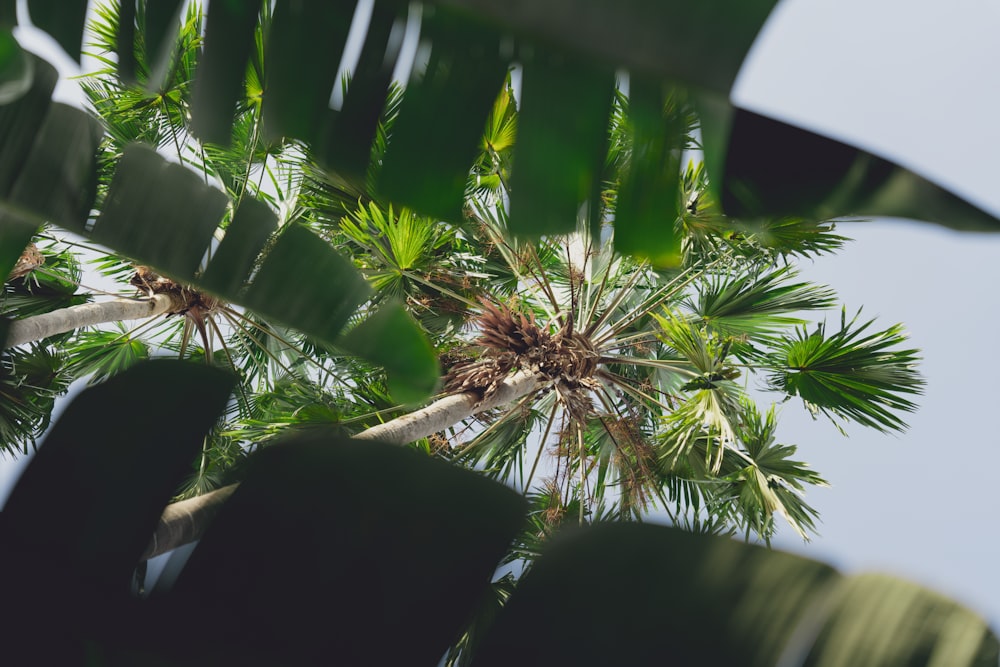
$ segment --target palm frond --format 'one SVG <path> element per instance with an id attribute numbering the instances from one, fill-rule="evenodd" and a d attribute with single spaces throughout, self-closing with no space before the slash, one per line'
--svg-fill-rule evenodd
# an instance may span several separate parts
<path id="1" fill-rule="evenodd" d="M 752 272 L 741 275 L 714 274 L 698 286 L 698 298 L 689 300 L 686 304 L 708 329 L 723 336 L 747 338 L 763 341 L 772 340 L 778 332 L 807 322 L 801 318 L 787 315 L 795 312 L 826 309 L 835 305 L 835 293 L 829 288 L 801 282 L 791 282 L 797 275 L 789 266 L 760 274 Z"/>
<path id="2" fill-rule="evenodd" d="M 906 429 L 906 423 L 894 412 L 912 412 L 917 405 L 906 396 L 921 395 L 925 382 L 915 367 L 920 358 L 916 349 L 893 349 L 905 342 L 906 338 L 901 325 L 894 325 L 884 330 L 865 334 L 875 320 L 857 324 L 860 311 L 848 322 L 845 309 L 841 316 L 841 329 L 827 336 L 825 323 L 820 323 L 811 334 L 803 327 L 793 336 L 782 341 L 767 357 L 767 363 L 774 368 L 766 380 L 771 388 L 792 395 L 800 396 L 812 410 L 834 417 L 850 419 L 883 432 Z"/>

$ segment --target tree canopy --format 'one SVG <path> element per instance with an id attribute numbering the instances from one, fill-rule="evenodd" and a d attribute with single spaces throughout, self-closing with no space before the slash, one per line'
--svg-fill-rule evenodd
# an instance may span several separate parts
<path id="1" fill-rule="evenodd" d="M 75 377 L 96 381 L 49 436 L 4 513 L 10 568 L 30 562 L 35 582 L 61 553 L 74 562 L 63 582 L 80 605 L 98 590 L 115 591 L 112 617 L 137 634 L 123 644 L 89 623 L 64 650 L 72 661 L 96 644 L 111 663 L 137 658 L 211 663 L 231 654 L 266 664 L 279 656 L 308 665 L 334 654 L 349 662 L 432 664 L 449 645 L 455 662 L 510 660 L 542 641 L 521 625 L 545 611 L 544 592 L 584 562 L 560 564 L 560 543 L 593 549 L 609 591 L 624 585 L 608 545 L 761 564 L 759 583 L 729 582 L 719 566 L 692 582 L 684 602 L 707 605 L 691 622 L 713 619 L 720 600 L 743 596 L 715 660 L 758 647 L 761 665 L 788 651 L 789 630 L 757 643 L 748 611 L 798 617 L 821 607 L 825 628 L 800 658 L 840 645 L 837 633 L 860 631 L 848 614 L 888 591 L 915 597 L 969 631 L 958 640 L 938 626 L 921 642 L 885 648 L 929 656 L 960 644 L 970 662 L 996 655 L 996 638 L 963 609 L 896 580 L 845 580 L 814 562 L 770 559 L 752 547 L 634 526 L 561 536 L 569 525 L 642 519 L 655 507 L 687 531 L 770 539 L 778 516 L 806 537 L 816 516 L 802 492 L 824 480 L 775 438 L 776 409 L 757 405 L 753 382 L 822 415 L 887 431 L 899 429 L 923 385 L 899 324 L 882 329 L 858 314 L 815 325 L 801 315 L 835 306 L 833 290 L 796 279 L 794 258 L 835 251 L 844 240 L 828 220 L 843 213 L 902 212 L 901 191 L 916 187 L 928 212 L 956 225 L 987 224 L 987 216 L 916 176 L 868 154 L 730 107 L 724 94 L 771 3 L 748 3 L 711 31 L 713 48 L 682 39 L 660 54 L 613 42 L 589 50 L 556 25 L 547 10 L 515 6 L 500 25 L 477 3 L 439 3 L 422 8 L 415 70 L 401 87 L 392 79 L 409 4 L 377 1 L 351 76 L 338 79 L 328 53 L 343 50 L 354 3 L 211 3 L 205 17 L 197 4 L 128 2 L 100 7 L 85 42 L 101 66 L 81 82 L 96 115 L 50 102 L 54 69 L 9 41 L 7 97 L 0 111 L 1 260 L 11 331 L 39 313 L 77 312 L 92 295 L 78 292 L 82 248 L 127 300 L 162 301 L 173 316 L 137 328 L 68 329 L 5 353 L 3 446 L 25 450 L 47 429 L 53 401 Z M 173 588 L 139 608 L 124 587 L 168 498 L 201 494 L 240 481 Z M 413 452 L 354 441 L 453 397 L 470 405 L 457 421 L 413 439 Z M 191 600 L 220 600 L 229 618 L 217 632 L 159 653 L 127 614 L 159 619 L 189 637 L 214 607 L 181 620 L 179 610 Z M 710 10 L 672 4 L 645 17 L 632 2 L 611 13 L 597 3 L 580 3 L 582 35 L 600 20 L 663 23 L 681 18 L 699 34 Z M 72 46 L 84 16 L 31 3 L 39 25 Z M 275 616 L 312 586 L 326 596 L 349 589 L 340 611 Z M 126 443 L 145 432 L 134 421 L 109 424 L 108 411 L 140 412 L 143 399 L 166 427 L 133 453 Z M 322 624 L 356 615 L 358 606 L 384 621 L 321 640 Z M 638 569 L 651 583 L 639 608 L 678 584 L 676 573 L 658 576 L 656 559 Z M 499 560 L 515 568 L 491 582 L 497 603 L 510 596 L 516 572 L 527 571 L 497 625 L 486 588 Z M 101 455 L 82 466 L 64 443 L 88 429 Z M 774 575 L 799 567 L 801 594 L 775 597 Z M 240 629 L 252 617 L 272 619 L 272 630 L 247 643 Z M 769 162 L 790 136 L 801 170 Z M 252 551 L 263 535 L 273 544 L 237 573 L 232 557 Z M 506 622 L 523 642 L 509 655 L 496 645 Z M 916 623 L 903 603 L 886 609 L 883 623 Z M 651 647 L 622 629 L 620 635 L 642 663 Z M 74 501 L 81 510 L 70 531 L 53 533 Z M 489 401 L 526 377 L 509 404 Z M 616 604 L 586 585 L 598 612 Z M 148 361 L 168 353 L 204 367 Z M 400 653 L 378 643 L 383 632 L 396 636 Z M 607 654 L 576 642 L 599 665 Z M 317 524 L 335 527 L 318 543 Z M 373 598 L 371 585 L 394 593 Z"/>

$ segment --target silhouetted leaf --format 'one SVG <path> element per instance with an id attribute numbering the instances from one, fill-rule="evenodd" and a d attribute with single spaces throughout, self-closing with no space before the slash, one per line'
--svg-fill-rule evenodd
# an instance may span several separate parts
<path id="1" fill-rule="evenodd" d="M 28 0 L 28 7 L 32 23 L 52 36 L 72 59 L 81 62 L 81 51 L 88 0 Z"/>
<path id="2" fill-rule="evenodd" d="M 486 591 L 493 571 L 522 520 L 524 503 L 513 491 L 414 451 L 379 443 L 361 443 L 313 433 L 261 451 L 252 461 L 245 480 L 222 510 L 192 556 L 170 595 L 178 644 L 192 642 L 202 660 L 277 662 L 287 665 L 340 664 L 435 666 Z"/>
<path id="3" fill-rule="evenodd" d="M 893 216 L 938 222 L 961 229 L 997 229 L 997 218 L 894 163 L 835 140 L 743 110 L 735 110 L 726 156 L 722 205 L 728 215 L 749 218 L 795 216 L 820 220 L 846 216 Z"/>
<path id="4" fill-rule="evenodd" d="M 562 664 L 580 667 L 616 665 L 639 667 L 668 664 L 687 665 L 774 665 L 803 615 L 837 575 L 830 567 L 817 562 L 718 537 L 694 534 L 659 526 L 631 524 L 602 524 L 584 531 L 569 532 L 553 539 L 523 578 L 488 636 L 484 638 L 472 664 L 476 667 L 513 664 L 524 666 Z"/>
<path id="5" fill-rule="evenodd" d="M 131 575 L 164 507 L 201 446 L 204 435 L 223 410 L 234 381 L 218 369 L 188 363 L 160 361 L 138 365 L 104 383 L 82 392 L 66 409 L 18 481 L 2 513 L 0 560 L 6 572 L 18 572 L 19 577 L 8 582 L 3 617 L 5 655 L 39 664 L 83 664 L 84 643 L 103 633 L 115 632 L 113 610 L 125 601 Z"/>

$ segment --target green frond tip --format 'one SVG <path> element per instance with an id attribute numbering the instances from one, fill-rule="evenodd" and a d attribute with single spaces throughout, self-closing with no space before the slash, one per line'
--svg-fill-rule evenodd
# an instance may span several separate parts
<path id="1" fill-rule="evenodd" d="M 774 369 L 768 378 L 768 384 L 773 389 L 801 397 L 810 409 L 834 417 L 855 421 L 883 432 L 906 430 L 907 424 L 894 412 L 911 412 L 917 406 L 905 396 L 922 394 L 925 382 L 915 367 L 920 358 L 916 349 L 893 349 L 907 339 L 901 325 L 893 325 L 883 331 L 865 334 L 874 320 L 857 325 L 859 311 L 851 321 L 846 321 L 846 313 L 842 313 L 840 331 L 828 336 L 822 322 L 811 335 L 803 326 L 795 335 L 784 340 L 768 356 L 769 363 Z"/>

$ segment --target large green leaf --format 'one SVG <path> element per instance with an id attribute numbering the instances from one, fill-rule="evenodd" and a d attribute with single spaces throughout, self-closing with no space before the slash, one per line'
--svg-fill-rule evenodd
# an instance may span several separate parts
<path id="1" fill-rule="evenodd" d="M 28 157 L 10 193 L 8 201 L 18 207 L 68 229 L 81 230 L 89 217 L 96 194 L 97 182 L 96 151 L 103 134 L 101 124 L 86 112 L 61 104 L 52 104 L 48 109 Z"/>
<path id="2" fill-rule="evenodd" d="M 397 446 L 356 442 L 316 433 L 264 450 L 253 459 L 245 479 L 204 536 L 166 600 L 175 650 L 189 649 L 206 664 L 314 664 L 434 666 L 467 621 L 478 599 L 486 592 L 492 573 L 522 521 L 524 502 L 516 493 L 471 473 Z M 162 629 L 154 629 L 151 635 L 161 647 Z"/>
<path id="3" fill-rule="evenodd" d="M 607 524 L 555 538 L 520 583 L 489 635 L 483 640 L 473 664 L 477 667 L 500 665 L 650 666 L 655 665 L 774 665 L 799 622 L 816 601 L 819 594 L 836 580 L 836 572 L 821 563 L 724 539 L 650 525 Z"/>
<path id="4" fill-rule="evenodd" d="M 304 227 L 294 225 L 284 229 L 266 256 L 244 297 L 243 303 L 262 314 L 276 319 L 327 341 L 334 341 L 357 308 L 369 297 L 371 289 L 350 261 Z"/>
<path id="5" fill-rule="evenodd" d="M 79 62 L 81 58 L 81 50 L 88 0 L 28 0 L 28 7 L 32 22 L 37 27 L 47 32 L 54 38 L 70 57 Z"/>
<path id="6" fill-rule="evenodd" d="M 728 214 L 749 219 L 790 216 L 823 219 L 847 216 L 894 216 L 938 222 L 962 229 L 997 229 L 996 217 L 964 201 L 954 194 L 891 162 L 854 147 L 748 111 L 737 110 L 733 116 L 724 166 L 722 205 Z"/>
<path id="7" fill-rule="evenodd" d="M 84 664 L 85 638 L 114 631 L 114 606 L 125 602 L 131 575 L 162 511 L 202 445 L 202 437 L 224 409 L 234 380 L 215 368 L 173 361 L 144 363 L 80 394 L 66 409 L 17 483 L 2 512 L 0 561 L 5 571 L 18 573 L 7 581 L 2 621 L 5 657 L 19 664 Z"/>
<path id="8" fill-rule="evenodd" d="M 204 42 L 205 46 L 198 65 L 192 95 L 192 131 L 203 140 L 225 146 L 229 146 L 234 113 L 238 101 L 244 97 L 244 76 L 254 43 L 254 34 L 261 5 L 258 0 L 221 0 L 209 3 Z"/>
<path id="9" fill-rule="evenodd" d="M 279 3 L 275 8 L 267 46 L 265 70 L 267 80 L 263 102 L 264 128 L 269 142 L 283 137 L 292 137 L 311 142 L 318 138 L 336 79 L 338 57 L 343 52 L 356 4 L 354 0 L 331 2 Z"/>
<path id="10" fill-rule="evenodd" d="M 511 194 L 509 229 L 516 236 L 536 238 L 549 234 L 568 233 L 576 229 L 580 208 L 592 191 L 604 157 L 614 84 L 614 71 L 568 60 L 565 55 L 547 52 L 538 47 L 533 58 L 525 63 L 522 81 L 522 98 L 510 186 Z"/>
<path id="11" fill-rule="evenodd" d="M 127 147 L 119 163 L 102 211 L 92 232 L 93 238 L 137 260 L 150 264 L 179 279 L 188 281 L 193 278 L 228 205 L 228 200 L 221 191 L 204 183 L 197 174 L 178 164 L 168 162 L 153 149 L 138 143 Z"/>
<path id="12" fill-rule="evenodd" d="M 340 342 L 340 346 L 347 351 L 379 364 L 388 370 L 388 389 L 395 400 L 403 402 L 418 402 L 435 391 L 440 372 L 434 351 L 427 339 L 421 335 L 416 324 L 399 304 L 390 303 L 384 305 L 373 315 L 349 332 Z"/>
<path id="13" fill-rule="evenodd" d="M 506 76 L 507 60 L 501 53 L 501 36 L 497 32 L 459 21 L 449 12 L 438 10 L 423 20 L 422 34 L 432 45 L 426 69 L 407 86 L 380 174 L 379 190 L 388 198 L 421 211 L 427 215 L 454 221 L 461 220 L 467 182 L 488 117 Z"/>

